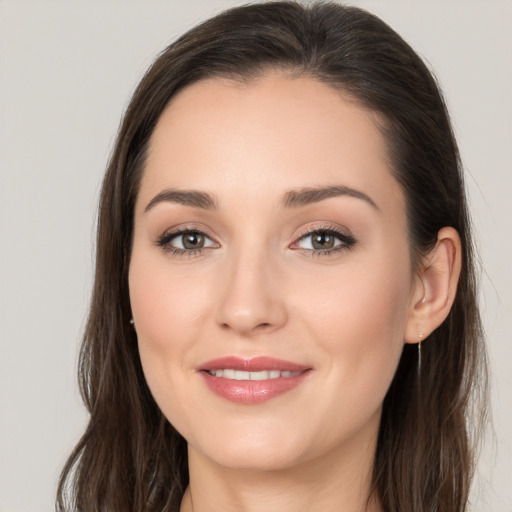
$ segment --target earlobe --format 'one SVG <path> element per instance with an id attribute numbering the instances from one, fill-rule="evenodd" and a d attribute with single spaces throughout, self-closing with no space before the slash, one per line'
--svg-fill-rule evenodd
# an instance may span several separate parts
<path id="1" fill-rule="evenodd" d="M 405 343 L 418 343 L 420 332 L 422 340 L 431 334 L 447 317 L 455 299 L 461 267 L 461 246 L 459 234 L 454 228 L 446 227 L 440 230 L 435 247 L 424 257 L 415 293 L 413 295 L 405 335 Z"/>

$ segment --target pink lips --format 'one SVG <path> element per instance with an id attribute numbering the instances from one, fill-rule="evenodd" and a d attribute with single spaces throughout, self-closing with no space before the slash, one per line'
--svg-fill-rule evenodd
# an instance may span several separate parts
<path id="1" fill-rule="evenodd" d="M 251 359 L 246 359 L 230 356 L 209 361 L 201 365 L 198 369 L 208 386 L 215 394 L 232 402 L 243 404 L 259 404 L 292 390 L 301 384 L 310 372 L 312 368 L 288 361 L 267 357 L 258 357 Z M 233 379 L 233 372 L 229 372 L 229 377 L 213 375 L 218 371 L 227 369 L 237 372 L 258 372 L 253 377 L 258 377 L 258 380 L 246 380 L 246 374 L 242 374 L 244 380 Z M 261 372 L 272 372 L 273 378 L 263 378 L 266 374 Z M 276 378 L 277 371 L 285 373 Z"/>

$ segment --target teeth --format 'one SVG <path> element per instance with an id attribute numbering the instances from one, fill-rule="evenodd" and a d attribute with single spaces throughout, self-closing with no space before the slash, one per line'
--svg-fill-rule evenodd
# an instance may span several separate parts
<path id="1" fill-rule="evenodd" d="M 224 370 L 220 370 L 221 373 L 224 378 L 233 379 L 235 379 L 235 370 L 230 369 L 226 369 Z M 215 374 L 216 376 L 216 372 L 215 370 Z"/>
<path id="2" fill-rule="evenodd" d="M 209 370 L 208 372 L 211 376 L 220 377 L 233 380 L 245 381 L 252 380 L 256 381 L 290 377 L 296 376 L 300 374 L 300 371 L 295 372 L 289 371 L 269 370 L 257 371 L 253 372 L 230 369 L 219 369 L 217 370 Z"/>
<path id="3" fill-rule="evenodd" d="M 269 379 L 269 372 L 267 371 L 259 371 L 257 372 L 250 372 L 250 380 L 265 380 Z"/>

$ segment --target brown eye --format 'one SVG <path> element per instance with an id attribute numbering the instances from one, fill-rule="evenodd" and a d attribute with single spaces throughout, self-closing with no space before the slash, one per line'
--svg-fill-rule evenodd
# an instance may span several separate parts
<path id="1" fill-rule="evenodd" d="M 211 248 L 220 247 L 217 243 L 212 240 L 204 233 L 200 231 L 188 229 L 182 229 L 180 230 L 164 234 L 156 241 L 156 245 L 162 247 L 166 252 L 170 252 L 174 255 L 188 254 L 189 255 L 201 253 L 204 250 Z"/>
<path id="2" fill-rule="evenodd" d="M 293 249 L 301 249 L 308 252 L 311 255 L 328 255 L 341 250 L 350 248 L 356 243 L 356 239 L 352 235 L 333 228 L 327 228 L 323 229 L 315 229 L 301 236 L 301 238 L 290 247 Z"/>
<path id="3" fill-rule="evenodd" d="M 327 232 L 317 232 L 312 235 L 312 245 L 313 249 L 318 250 L 332 249 L 335 244 L 335 237 L 331 234 Z"/>
<path id="4" fill-rule="evenodd" d="M 198 232 L 190 232 L 182 235 L 182 244 L 185 249 L 196 249 L 204 247 L 205 239 L 204 235 Z"/>

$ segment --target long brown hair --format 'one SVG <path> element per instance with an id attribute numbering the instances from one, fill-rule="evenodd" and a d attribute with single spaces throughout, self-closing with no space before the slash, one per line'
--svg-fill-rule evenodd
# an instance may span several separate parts
<path id="1" fill-rule="evenodd" d="M 423 343 L 421 373 L 418 377 L 416 346 L 405 345 L 399 366 L 384 403 L 374 470 L 374 491 L 386 511 L 462 512 L 466 510 L 473 467 L 473 441 L 481 424 L 486 387 L 486 362 L 476 295 L 474 256 L 460 160 L 446 107 L 435 80 L 417 54 L 383 21 L 363 10 L 331 3 L 314 4 L 306 7 L 294 2 L 271 2 L 232 8 L 190 30 L 161 53 L 142 79 L 126 111 L 103 183 L 97 233 L 96 273 L 90 312 L 81 347 L 79 377 L 82 396 L 90 414 L 90 423 L 62 471 L 56 504 L 58 510 L 129 512 L 177 511 L 188 481 L 186 442 L 161 413 L 149 391 L 141 367 L 135 334 L 129 323 L 131 315 L 127 279 L 132 239 L 134 206 L 143 170 L 149 138 L 165 106 L 180 89 L 206 77 L 227 77 L 248 82 L 271 68 L 312 77 L 355 98 L 361 105 L 380 114 L 395 175 L 405 192 L 412 254 L 421 255 L 435 244 L 439 229 L 450 225 L 458 231 L 462 244 L 462 271 L 454 304 L 446 321 Z M 420 260 L 413 255 L 412 269 Z"/>

